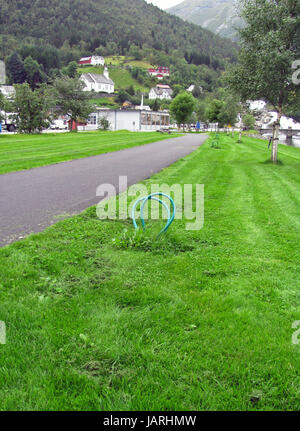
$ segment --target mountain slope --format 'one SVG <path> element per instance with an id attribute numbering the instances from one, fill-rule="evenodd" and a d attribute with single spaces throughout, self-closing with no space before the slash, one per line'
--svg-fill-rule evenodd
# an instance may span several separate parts
<path id="1" fill-rule="evenodd" d="M 208 29 L 221 36 L 237 40 L 237 33 L 234 27 L 240 27 L 242 23 L 241 19 L 237 15 L 235 4 L 236 4 L 236 0 L 186 0 L 176 6 L 168 9 L 169 13 L 176 15 L 183 19 Z"/>
<path id="2" fill-rule="evenodd" d="M 118 51 L 122 53 L 133 44 L 141 46 L 145 45 L 167 53 L 173 50 L 185 50 L 198 49 L 218 58 L 232 58 L 233 45 L 229 41 L 225 41 L 206 30 L 190 24 L 151 5 L 142 0 L 48 0 L 46 4 L 44 0 L 9 0 L 0 0 L 0 33 L 12 36 L 23 41 L 25 37 L 41 42 L 45 42 L 59 48 L 67 41 L 72 46 L 83 46 L 86 51 L 91 51 L 100 46 L 105 46 L 110 43 L 115 43 Z"/>

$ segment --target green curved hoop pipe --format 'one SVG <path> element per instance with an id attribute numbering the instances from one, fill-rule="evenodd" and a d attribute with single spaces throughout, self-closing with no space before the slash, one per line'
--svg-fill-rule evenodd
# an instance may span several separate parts
<path id="1" fill-rule="evenodd" d="M 176 209 L 174 201 L 171 197 L 161 192 L 157 192 L 157 193 L 150 194 L 149 196 L 140 198 L 135 203 L 132 209 L 132 217 L 134 226 L 137 231 L 138 227 L 135 217 L 135 212 L 137 207 L 140 202 L 142 202 L 140 216 L 144 232 L 146 228 L 143 214 L 145 205 L 147 201 L 152 200 L 158 201 L 158 202 L 164 206 L 167 211 L 168 216 L 168 220 L 165 226 L 159 234 L 160 235 L 163 233 L 167 232 L 167 231 L 173 222 L 175 218 L 176 213 Z M 160 199 L 159 199 L 155 196 L 163 197 L 163 196 L 167 198 L 170 202 L 172 207 L 172 217 L 171 214 L 170 210 L 168 207 L 165 202 Z"/>

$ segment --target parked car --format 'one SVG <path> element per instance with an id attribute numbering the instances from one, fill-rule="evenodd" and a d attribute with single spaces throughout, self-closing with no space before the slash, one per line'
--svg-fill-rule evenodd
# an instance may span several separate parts
<path id="1" fill-rule="evenodd" d="M 15 132 L 17 128 L 14 118 L 15 114 L 13 113 L 7 113 L 3 111 L 2 110 L 1 114 L 4 119 L 4 120 L 2 123 L 2 130 L 6 130 L 9 132 Z"/>
<path id="2" fill-rule="evenodd" d="M 53 130 L 66 130 L 68 129 L 68 125 L 66 120 L 62 120 L 58 119 L 60 120 L 54 120 L 52 124 L 50 125 L 50 129 Z"/>

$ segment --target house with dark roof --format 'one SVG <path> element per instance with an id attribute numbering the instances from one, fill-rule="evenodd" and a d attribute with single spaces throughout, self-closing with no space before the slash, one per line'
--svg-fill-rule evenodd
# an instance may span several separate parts
<path id="1" fill-rule="evenodd" d="M 152 100 L 159 99 L 164 100 L 162 99 L 170 100 L 172 99 L 173 91 L 170 87 L 169 85 L 158 84 L 156 87 L 151 88 L 150 92 L 149 93 L 149 99 Z"/>
<path id="2" fill-rule="evenodd" d="M 85 84 L 84 91 L 94 91 L 98 93 L 102 93 L 101 92 L 110 94 L 115 92 L 114 91 L 114 82 L 110 79 L 109 74 L 107 67 L 104 68 L 104 73 L 102 74 L 89 73 L 85 73 L 80 76 L 81 81 Z"/>

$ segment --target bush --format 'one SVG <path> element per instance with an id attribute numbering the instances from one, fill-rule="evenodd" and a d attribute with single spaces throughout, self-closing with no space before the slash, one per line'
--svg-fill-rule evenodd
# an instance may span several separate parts
<path id="1" fill-rule="evenodd" d="M 101 117 L 98 122 L 98 128 L 99 130 L 103 130 L 105 131 L 109 129 L 110 128 L 110 124 L 107 118 L 103 117 Z"/>

